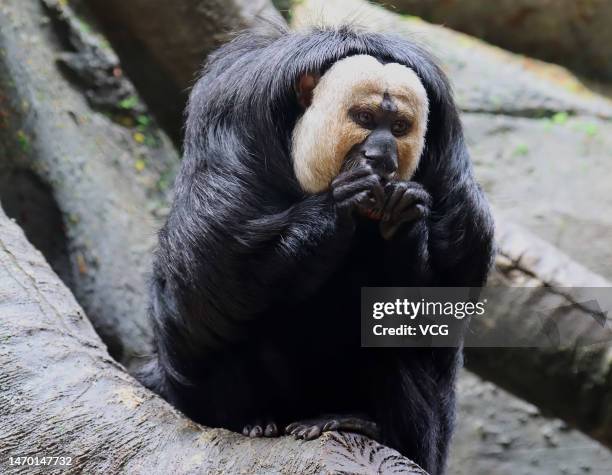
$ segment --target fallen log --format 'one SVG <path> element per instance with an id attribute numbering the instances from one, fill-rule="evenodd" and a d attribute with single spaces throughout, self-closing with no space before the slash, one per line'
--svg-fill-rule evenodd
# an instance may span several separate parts
<path id="1" fill-rule="evenodd" d="M 520 301 L 503 298 L 490 302 L 485 320 L 472 320 L 471 328 L 485 340 L 501 332 L 508 343 L 519 341 L 541 327 L 534 309 L 553 309 L 556 335 L 567 336 L 576 344 L 543 346 L 535 348 L 466 348 L 466 366 L 474 372 L 540 407 L 544 413 L 563 419 L 604 444 L 612 447 L 612 342 L 608 339 L 591 344 L 604 329 L 609 333 L 610 323 L 601 319 L 612 307 L 612 283 L 582 266 L 551 245 L 520 227 L 498 218 L 496 237 L 498 245 L 498 255 L 495 268 L 489 280 L 489 286 L 520 287 Z M 584 303 L 597 296 L 597 309 Z M 586 338 L 585 344 L 580 344 L 580 338 Z"/>
<path id="2" fill-rule="evenodd" d="M 22 231 L 0 210 L 0 405 L 0 473 L 49 473 L 50 468 L 56 473 L 121 473 L 140 474 L 163 473 L 249 473 L 256 474 L 289 473 L 311 474 L 328 473 L 370 474 L 375 473 L 402 473 L 426 475 L 418 466 L 396 452 L 362 436 L 332 432 L 311 442 L 297 441 L 292 438 L 252 439 L 226 430 L 206 428 L 192 422 L 137 382 L 110 356 L 83 311 L 67 288 L 54 273 L 41 254 L 28 243 Z M 30 465 L 28 457 L 65 457 L 56 461 L 71 465 Z"/>

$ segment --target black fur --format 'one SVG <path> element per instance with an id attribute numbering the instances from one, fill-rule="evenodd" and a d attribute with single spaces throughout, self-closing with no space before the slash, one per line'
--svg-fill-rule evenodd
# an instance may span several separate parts
<path id="1" fill-rule="evenodd" d="M 142 376 L 143 382 L 200 423 L 240 431 L 245 424 L 268 419 L 284 424 L 326 413 L 365 414 L 379 425 L 382 441 L 415 461 L 432 474 L 442 473 L 454 419 L 454 380 L 462 358 L 457 349 L 371 350 L 360 348 L 360 290 L 362 286 L 479 286 L 485 281 L 492 256 L 492 221 L 485 198 L 474 180 L 458 114 L 445 76 L 427 53 L 411 42 L 396 36 L 359 32 L 348 27 L 301 33 L 250 33 L 238 37 L 211 56 L 191 94 L 187 114 L 184 160 L 175 187 L 175 202 L 160 235 L 151 288 L 151 312 L 155 328 L 157 355 Z M 331 192 L 305 196 L 295 179 L 290 154 L 291 132 L 300 113 L 294 86 L 302 73 L 322 73 L 337 60 L 353 54 L 369 54 L 384 62 L 397 62 L 413 68 L 424 84 L 431 104 L 425 150 L 414 178 L 432 197 L 431 213 L 424 219 L 404 225 L 390 241 L 382 240 L 376 223 L 360 218 L 350 225 L 339 220 Z"/>

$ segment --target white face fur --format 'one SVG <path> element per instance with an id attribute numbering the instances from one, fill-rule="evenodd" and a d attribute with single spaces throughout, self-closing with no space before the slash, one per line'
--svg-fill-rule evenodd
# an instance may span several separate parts
<path id="1" fill-rule="evenodd" d="M 416 170 L 424 145 L 428 113 L 428 101 L 425 89 L 416 74 L 408 67 L 395 63 L 382 64 L 372 56 L 357 55 L 345 58 L 337 62 L 322 76 L 312 92 L 312 101 L 294 128 L 292 140 L 292 154 L 295 174 L 303 190 L 310 193 L 316 193 L 328 189 L 332 180 L 337 176 L 350 149 L 365 140 L 372 130 L 363 128 L 350 118 L 349 111 L 356 107 L 379 108 L 386 92 L 397 107 L 399 112 L 411 124 L 408 133 L 396 138 L 398 150 L 398 162 L 397 179 L 409 180 Z"/>

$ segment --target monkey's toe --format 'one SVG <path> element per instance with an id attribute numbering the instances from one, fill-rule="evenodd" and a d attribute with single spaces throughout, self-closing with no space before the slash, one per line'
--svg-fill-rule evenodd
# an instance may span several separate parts
<path id="1" fill-rule="evenodd" d="M 279 434 L 278 428 L 276 424 L 273 422 L 271 422 L 266 425 L 264 432 L 264 436 L 267 437 L 277 437 Z"/>
<path id="2" fill-rule="evenodd" d="M 241 433 L 245 436 L 256 438 L 263 437 L 278 437 L 279 433 L 276 423 L 273 422 L 269 422 L 266 424 L 257 423 L 253 425 L 245 425 Z"/>
<path id="3" fill-rule="evenodd" d="M 320 424 L 298 423 L 294 423 L 287 426 L 285 430 L 287 434 L 292 435 L 297 439 L 311 440 L 319 437 L 323 431 L 323 426 Z"/>
<path id="4" fill-rule="evenodd" d="M 296 422 L 288 425 L 285 429 L 285 433 L 293 436 L 297 439 L 310 440 L 318 438 L 323 432 L 334 431 L 343 431 L 360 433 L 374 439 L 379 439 L 379 431 L 377 425 L 371 421 L 357 417 L 349 416 L 331 416 Z"/>

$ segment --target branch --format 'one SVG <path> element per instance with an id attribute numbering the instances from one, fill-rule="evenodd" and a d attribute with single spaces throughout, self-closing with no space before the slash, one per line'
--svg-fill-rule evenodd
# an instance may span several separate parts
<path id="1" fill-rule="evenodd" d="M 522 302 L 489 302 L 486 320 L 472 320 L 473 328 L 485 336 L 503 332 L 507 340 L 520 339 L 532 333 L 535 324 L 534 309 L 541 305 L 545 308 L 555 309 L 555 322 L 561 335 L 601 335 L 602 326 L 593 315 L 593 310 L 580 304 L 593 297 L 588 288 L 601 287 L 608 296 L 612 283 L 580 265 L 551 245 L 518 226 L 510 224 L 499 217 L 496 224 L 499 253 L 495 270 L 489 280 L 489 285 L 496 286 L 522 287 Z M 500 349 L 467 349 L 466 363 L 469 369 L 522 397 L 555 416 L 565 420 L 604 444 L 612 447 L 612 342 L 604 342 L 582 347 L 528 348 Z M 608 299 L 603 305 L 610 305 L 612 301 Z"/>
<path id="2" fill-rule="evenodd" d="M 268 439 L 252 439 L 221 429 L 209 429 L 193 423 L 134 380 L 110 357 L 81 308 L 38 251 L 28 243 L 22 231 L 0 211 L 0 365 L 2 369 L 0 376 L 0 472 L 5 473 L 21 473 L 22 467 L 9 465 L 9 456 L 72 456 L 72 471 L 87 473 L 300 473 L 402 473 L 426 475 L 420 468 L 397 452 L 357 434 L 327 433 L 318 440 L 306 442 L 287 437 Z M 39 473 L 47 473 L 48 467 L 40 466 Z"/>

